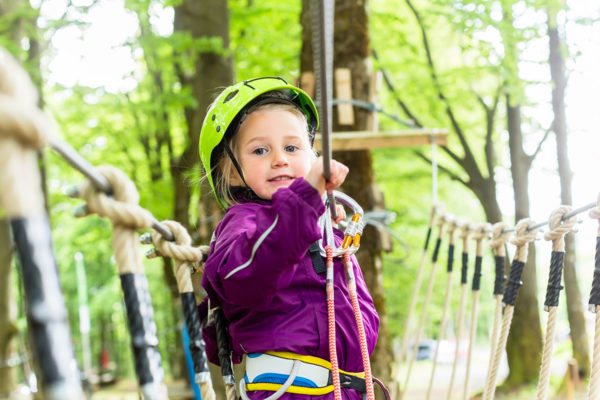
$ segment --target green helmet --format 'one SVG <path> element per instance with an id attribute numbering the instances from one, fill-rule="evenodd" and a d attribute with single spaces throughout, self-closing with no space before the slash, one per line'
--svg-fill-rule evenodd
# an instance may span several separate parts
<path id="1" fill-rule="evenodd" d="M 263 77 L 243 81 L 228 87 L 221 92 L 208 111 L 203 122 L 200 137 L 200 158 L 208 179 L 209 184 L 221 206 L 225 206 L 216 189 L 216 166 L 219 159 L 228 148 L 224 140 L 229 138 L 236 133 L 241 120 L 247 110 L 258 104 L 275 103 L 290 103 L 299 108 L 304 114 L 308 123 L 308 130 L 312 141 L 319 124 L 317 108 L 313 101 L 307 93 L 300 89 L 287 83 L 282 77 Z M 238 168 L 237 162 L 233 159 L 234 165 Z"/>

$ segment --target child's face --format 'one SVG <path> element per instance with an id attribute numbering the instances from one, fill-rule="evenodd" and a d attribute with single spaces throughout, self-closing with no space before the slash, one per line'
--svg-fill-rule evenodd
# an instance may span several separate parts
<path id="1" fill-rule="evenodd" d="M 244 178 L 246 182 L 256 195 L 263 199 L 271 199 L 274 193 L 280 188 L 289 186 L 295 179 L 306 176 L 315 157 L 309 142 L 306 124 L 301 118 L 289 111 L 275 108 L 271 109 L 267 108 L 258 110 L 249 114 L 241 126 L 236 136 L 236 154 L 244 174 Z M 243 185 L 237 174 L 231 180 L 233 185 Z"/>

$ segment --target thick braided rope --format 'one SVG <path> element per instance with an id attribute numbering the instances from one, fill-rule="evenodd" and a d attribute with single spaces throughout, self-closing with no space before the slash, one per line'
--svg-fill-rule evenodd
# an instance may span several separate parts
<path id="1" fill-rule="evenodd" d="M 498 342 L 495 351 L 493 359 L 492 367 L 490 371 L 491 388 L 486 400 L 493 400 L 495 397 L 497 375 L 501 360 L 504 353 L 514 313 L 514 305 L 510 304 L 506 304 L 503 313 L 502 325 Z M 511 243 L 517 247 L 515 253 L 515 260 L 525 263 L 527 259 L 529 243 L 535 239 L 537 235 L 537 230 L 528 231 L 528 226 L 532 223 L 531 219 L 526 218 L 519 221 L 515 227 L 515 234 L 511 239 Z M 512 289 L 514 292 L 518 289 Z"/>
<path id="2" fill-rule="evenodd" d="M 463 399 L 467 399 L 469 394 L 470 372 L 472 359 L 472 355 L 475 343 L 477 327 L 478 317 L 479 289 L 474 288 L 479 285 L 476 282 L 480 279 L 476 270 L 475 269 L 473 276 L 472 304 L 469 337 L 467 356 L 467 360 L 465 376 L 463 387 Z M 476 265 L 477 263 L 477 257 L 482 257 L 482 242 L 488 234 L 489 224 L 481 224 L 472 232 L 472 238 L 476 244 Z"/>
<path id="3" fill-rule="evenodd" d="M 595 330 L 594 339 L 593 358 L 588 391 L 588 398 L 593 400 L 600 399 L 600 306 L 597 301 L 597 272 L 596 270 L 599 264 L 600 250 L 600 196 L 599 194 L 597 206 L 589 211 L 589 216 L 592 218 L 598 220 L 598 226 L 596 250 L 596 263 L 590 298 L 590 307 L 594 306 L 593 311 L 595 314 Z"/>
<path id="4" fill-rule="evenodd" d="M 482 399 L 486 399 L 494 383 L 490 378 L 490 372 L 492 368 L 493 359 L 498 340 L 499 330 L 502 318 L 502 294 L 495 294 L 495 308 L 492 331 L 490 343 L 490 354 L 488 362 L 488 367 Z M 493 250 L 495 257 L 506 257 L 505 246 L 511 234 L 503 231 L 508 227 L 508 224 L 503 222 L 498 222 L 492 226 L 492 236 L 489 242 L 489 246 Z"/>
<path id="5" fill-rule="evenodd" d="M 365 377 L 366 393 L 366 400 L 375 400 L 373 381 L 373 377 L 371 369 L 369 354 L 364 325 L 357 294 L 356 282 L 348 252 L 343 253 L 343 261 L 347 275 L 347 282 L 349 295 L 351 302 L 357 328 L 359 340 L 361 355 Z"/>
<path id="6" fill-rule="evenodd" d="M 556 312 L 558 303 L 558 299 L 561 287 L 560 283 L 562 271 L 562 257 L 560 257 L 560 265 L 552 265 L 548 282 L 547 297 L 546 301 L 549 314 L 547 323 L 546 334 L 544 340 L 542 358 L 537 388 L 537 400 L 544 400 L 548 398 L 548 391 L 550 380 L 550 367 L 554 343 L 554 334 L 556 326 Z M 571 207 L 567 206 L 562 206 L 551 213 L 549 220 L 549 231 L 543 236 L 547 240 L 551 240 L 553 244 L 553 252 L 559 252 L 564 254 L 565 248 L 564 236 L 573 230 L 576 221 L 574 217 L 563 222 L 562 219 L 564 215 L 571 211 Z"/>
<path id="7" fill-rule="evenodd" d="M 454 357 L 451 374 L 446 397 L 449 400 L 452 396 L 453 389 L 456 373 L 460 350 L 460 343 L 463 333 L 464 318 L 466 309 L 466 303 L 468 288 L 467 282 L 461 284 L 461 290 L 457 320 L 456 340 Z M 467 222 L 460 227 L 460 235 L 463 245 L 463 256 L 468 253 L 468 243 L 471 227 Z"/>
<path id="8" fill-rule="evenodd" d="M 328 338 L 331 367 L 332 379 L 334 390 L 334 396 L 335 400 L 342 400 L 341 389 L 341 384 L 339 374 L 339 368 L 336 345 L 335 307 L 334 296 L 333 267 L 333 251 L 331 245 L 325 246 L 326 256 L 327 279 L 326 286 L 327 307 L 328 317 Z"/>
<path id="9" fill-rule="evenodd" d="M 4 49 L 0 48 L 0 138 L 11 137 L 32 148 L 39 149 L 45 145 L 52 129 L 49 121 L 45 115 L 38 107 L 38 93 L 29 76 L 20 66 L 18 62 Z"/>
<path id="10" fill-rule="evenodd" d="M 452 291 L 452 276 L 451 272 L 454 254 L 455 231 L 458 227 L 458 222 L 455 220 L 448 219 L 448 228 L 447 232 L 449 241 L 448 256 L 448 261 L 446 289 L 443 309 L 438 338 L 434 352 L 432 368 L 427 392 L 426 399 L 430 399 L 432 390 L 433 389 L 439 351 L 441 341 L 444 337 L 447 323 Z"/>
<path id="11" fill-rule="evenodd" d="M 80 189 L 81 197 L 85 200 L 88 212 L 110 219 L 114 225 L 113 238 L 113 249 L 120 274 L 127 273 L 143 273 L 142 259 L 137 255 L 137 245 L 138 241 L 136 230 L 152 227 L 153 218 L 151 213 L 138 205 L 139 195 L 133 183 L 122 171 L 110 166 L 102 166 L 97 169 L 108 181 L 113 189 L 113 196 L 111 197 L 101 192 L 97 192 L 90 182 L 86 181 Z"/>
<path id="12" fill-rule="evenodd" d="M 424 274 L 424 268 L 432 230 L 436 216 L 440 211 L 440 207 L 434 206 L 431 211 L 426 240 L 420 259 L 414 286 L 411 296 L 411 302 L 408 311 L 408 313 L 405 324 L 405 329 L 401 347 L 397 362 L 400 363 L 404 362 L 404 358 L 406 355 L 409 342 L 413 333 L 412 328 L 414 316 L 414 311 L 417 305 L 418 296 L 421 290 Z M 398 384 L 394 385 L 398 388 Z"/>
<path id="13" fill-rule="evenodd" d="M 600 399 L 600 307 L 598 304 L 595 308 L 595 327 L 592 369 L 591 371 L 590 378 L 588 393 L 588 399 Z"/>
<path id="14" fill-rule="evenodd" d="M 179 222 L 168 220 L 160 222 L 171 231 L 174 237 L 175 241 L 167 241 L 158 231 L 152 231 L 152 241 L 155 246 L 162 255 L 172 258 L 175 262 L 175 267 L 176 277 L 179 293 L 185 293 L 193 292 L 192 280 L 191 278 L 192 266 L 200 263 L 203 259 L 203 252 L 201 248 L 192 246 L 192 239 L 186 230 Z"/>
<path id="15" fill-rule="evenodd" d="M 439 234 L 436 243 L 432 260 L 432 264 L 429 277 L 428 284 L 424 300 L 423 301 L 421 314 L 419 319 L 414 342 L 415 344 L 415 349 L 410 354 L 409 362 L 404 384 L 398 400 L 402 400 L 408 389 L 413 366 L 416 359 L 417 349 L 416 347 L 420 341 L 426 322 L 427 316 L 427 312 L 431 300 L 435 278 L 435 274 L 437 265 L 437 258 L 439 254 L 439 244 L 444 233 L 444 229 L 446 222 L 445 216 L 441 215 L 436 224 L 439 228 Z"/>

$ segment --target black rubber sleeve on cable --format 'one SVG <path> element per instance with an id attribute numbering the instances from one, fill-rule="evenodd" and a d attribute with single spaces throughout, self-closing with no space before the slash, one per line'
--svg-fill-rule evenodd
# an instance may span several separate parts
<path id="1" fill-rule="evenodd" d="M 450 244 L 448 248 L 447 265 L 447 272 L 450 273 L 451 273 L 453 269 L 454 255 L 454 251 L 455 247 L 454 244 Z"/>
<path id="2" fill-rule="evenodd" d="M 437 262 L 442 239 L 441 237 L 438 237 L 436 241 L 435 247 L 434 250 L 432 257 L 432 262 L 435 263 Z"/>
<path id="3" fill-rule="evenodd" d="M 475 267 L 473 275 L 472 286 L 472 291 L 479 291 L 480 289 L 481 275 L 482 275 L 481 270 L 482 272 L 482 257 L 478 255 L 475 258 Z"/>
<path id="4" fill-rule="evenodd" d="M 512 264 L 505 290 L 503 297 L 503 304 L 508 305 L 514 306 L 515 305 L 519 289 L 523 283 L 521 280 L 522 273 L 525 265 L 525 263 L 521 261 L 515 259 Z"/>
<path id="5" fill-rule="evenodd" d="M 47 390 L 56 387 L 64 387 L 60 393 L 66 396 L 78 396 L 81 392 L 80 380 L 72 366 L 74 355 L 67 317 L 67 312 L 61 290 L 53 250 L 50 227 L 46 215 L 33 218 L 17 218 L 10 221 L 15 243 L 19 256 L 25 296 L 27 305 L 26 309 L 29 331 L 39 367 L 43 384 Z"/>
<path id="6" fill-rule="evenodd" d="M 564 264 L 564 257 L 565 253 L 563 252 L 552 251 L 548 283 L 546 292 L 545 307 L 557 307 L 559 304 L 559 300 L 560 292 L 563 288 L 561 284 L 562 273 Z"/>
<path id="7" fill-rule="evenodd" d="M 504 273 L 504 269 L 505 257 L 503 256 L 495 256 L 495 278 L 493 295 L 499 295 L 503 294 L 504 290 L 504 284 L 506 277 Z"/>
<path id="8" fill-rule="evenodd" d="M 140 385 L 143 385 L 154 382 L 162 382 L 164 376 L 161 363 L 161 358 L 158 348 L 158 340 L 156 332 L 156 326 L 153 320 L 153 310 L 148 288 L 146 276 L 142 274 L 125 273 L 120 276 L 124 299 L 134 358 L 135 369 Z"/>
<path id="9" fill-rule="evenodd" d="M 461 284 L 467 284 L 468 282 L 468 263 L 469 257 L 468 253 L 464 252 L 462 252 L 462 258 L 461 279 Z"/>
<path id="10" fill-rule="evenodd" d="M 233 369 L 231 357 L 231 348 L 225 318 L 221 309 L 216 309 L 214 318 L 218 350 L 218 356 L 223 379 L 226 380 L 230 377 L 233 378 Z"/>
<path id="11" fill-rule="evenodd" d="M 595 262 L 595 266 L 593 279 L 591 291 L 590 295 L 589 304 L 597 306 L 600 305 L 600 235 L 597 239 L 596 243 Z"/>
<path id="12" fill-rule="evenodd" d="M 196 299 L 193 291 L 180 294 L 186 326 L 190 340 L 190 345 L 189 345 L 194 366 L 194 370 L 196 374 L 209 371 L 207 361 L 205 350 L 205 345 L 202 338 L 201 325 L 200 319 L 197 310 Z"/>
<path id="13" fill-rule="evenodd" d="M 429 244 L 431 236 L 432 231 L 432 227 L 428 227 L 426 238 L 424 246 L 424 251 L 427 251 Z"/>

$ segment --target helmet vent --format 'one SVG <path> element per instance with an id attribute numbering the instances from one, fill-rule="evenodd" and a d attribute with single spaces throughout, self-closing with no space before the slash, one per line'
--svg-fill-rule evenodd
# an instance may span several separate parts
<path id="1" fill-rule="evenodd" d="M 234 90 L 227 95 L 223 101 L 223 103 L 226 103 L 232 99 L 238 94 L 239 90 L 235 89 L 237 90 Z"/>

